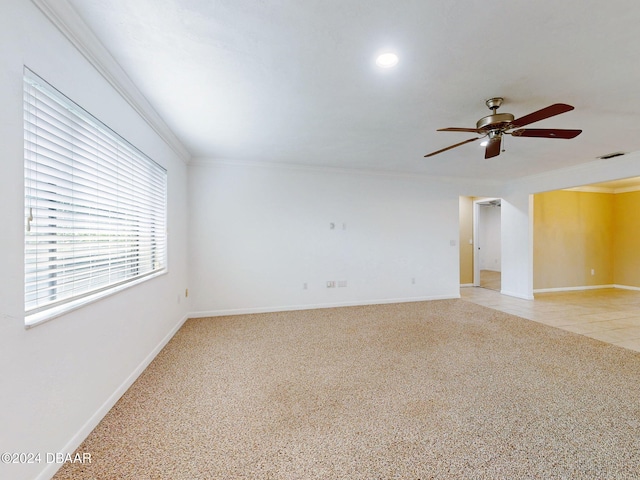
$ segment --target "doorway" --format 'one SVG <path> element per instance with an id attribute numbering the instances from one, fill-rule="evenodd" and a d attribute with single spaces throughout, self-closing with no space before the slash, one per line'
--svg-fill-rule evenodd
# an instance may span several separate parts
<path id="1" fill-rule="evenodd" d="M 501 198 L 483 198 L 474 201 L 474 285 L 497 291 L 501 291 Z"/>

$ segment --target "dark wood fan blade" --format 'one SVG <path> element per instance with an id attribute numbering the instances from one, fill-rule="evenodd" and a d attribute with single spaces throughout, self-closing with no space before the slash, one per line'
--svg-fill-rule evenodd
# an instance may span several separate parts
<path id="1" fill-rule="evenodd" d="M 426 157 L 430 157 L 435 155 L 446 151 L 457 147 L 462 145 L 468 143 L 478 140 L 480 138 L 472 138 L 445 148 L 431 153 L 424 156 L 426 159 Z"/>
<path id="2" fill-rule="evenodd" d="M 511 135 L 524 137 L 547 138 L 572 139 L 579 135 L 583 130 L 559 129 L 520 129 L 512 132 L 511 131 Z"/>
<path id="3" fill-rule="evenodd" d="M 464 128 L 450 127 L 448 128 L 439 129 L 436 131 L 441 131 L 460 132 L 479 133 L 483 133 L 483 131 L 478 129 L 468 128 Z"/>
<path id="4" fill-rule="evenodd" d="M 566 104 L 557 103 L 517 119 L 511 122 L 511 128 L 517 128 L 563 113 L 565 113 L 574 109 L 574 107 Z"/>
<path id="5" fill-rule="evenodd" d="M 501 143 L 502 136 L 495 136 L 489 140 L 489 142 L 486 147 L 485 152 L 485 159 L 491 158 L 500 155 Z"/>

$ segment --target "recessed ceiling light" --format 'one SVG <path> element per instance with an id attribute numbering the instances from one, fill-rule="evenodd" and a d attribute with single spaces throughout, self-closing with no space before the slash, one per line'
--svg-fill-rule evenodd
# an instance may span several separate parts
<path id="1" fill-rule="evenodd" d="M 386 53 L 378 56 L 376 60 L 377 67 L 385 68 L 389 68 L 393 67 L 397 64 L 399 60 L 397 56 L 393 53 Z"/>

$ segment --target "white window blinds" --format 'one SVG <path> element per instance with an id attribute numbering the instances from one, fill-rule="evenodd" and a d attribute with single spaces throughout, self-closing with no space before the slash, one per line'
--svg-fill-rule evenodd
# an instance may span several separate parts
<path id="1" fill-rule="evenodd" d="M 24 85 L 25 203 L 26 230 L 25 237 L 25 311 L 27 316 L 37 313 L 93 295 L 166 269 L 166 171 L 106 126 L 34 74 L 25 69 Z"/>

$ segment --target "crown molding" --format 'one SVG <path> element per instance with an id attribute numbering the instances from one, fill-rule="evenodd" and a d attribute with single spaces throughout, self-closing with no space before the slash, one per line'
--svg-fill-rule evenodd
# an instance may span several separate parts
<path id="1" fill-rule="evenodd" d="M 402 171 L 381 170 L 360 168 L 354 168 L 275 162 L 267 161 L 263 162 L 254 160 L 240 160 L 223 158 L 193 157 L 189 163 L 190 166 L 211 167 L 223 166 L 257 168 L 272 170 L 296 171 L 305 173 L 330 174 L 360 175 L 395 178 L 413 179 L 423 181 L 430 181 L 448 184 L 482 186 L 492 188 L 501 188 L 504 182 L 493 180 L 479 180 L 462 177 L 442 176 L 436 176 L 426 173 Z"/>
<path id="2" fill-rule="evenodd" d="M 66 0 L 31 0 L 42 12 L 121 96 L 147 123 L 179 157 L 183 162 L 188 163 L 191 158 L 191 154 L 152 106 L 107 49 L 79 15 Z"/>
<path id="3" fill-rule="evenodd" d="M 638 191 L 640 191 L 640 185 L 635 185 L 637 186 L 632 186 L 617 188 L 615 188 L 613 193 L 617 194 L 626 193 L 630 193 Z"/>
<path id="4" fill-rule="evenodd" d="M 585 186 L 568 188 L 566 189 L 561 189 L 564 191 L 568 191 L 588 193 L 599 193 L 612 194 L 617 193 L 614 188 L 610 188 L 595 186 L 587 185 Z"/>
<path id="5" fill-rule="evenodd" d="M 616 194 L 629 193 L 633 192 L 640 191 L 640 185 L 630 185 L 632 186 L 620 187 L 611 187 L 613 188 L 595 186 L 573 187 L 575 188 L 562 189 L 565 191 L 571 191 L 591 193 L 597 193 Z"/>

